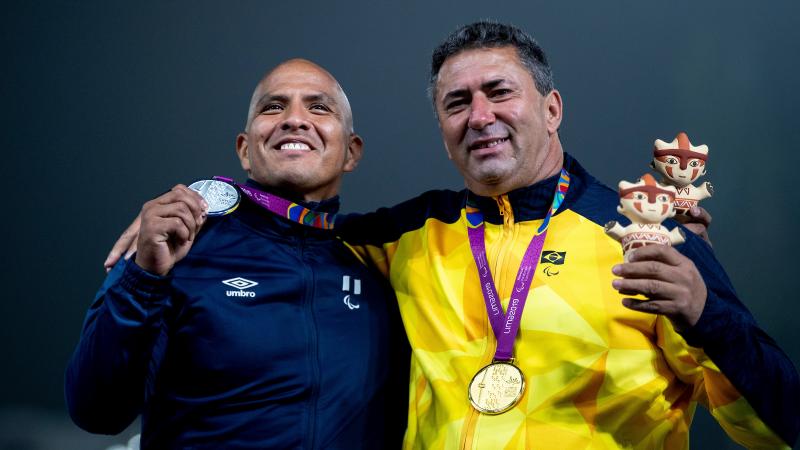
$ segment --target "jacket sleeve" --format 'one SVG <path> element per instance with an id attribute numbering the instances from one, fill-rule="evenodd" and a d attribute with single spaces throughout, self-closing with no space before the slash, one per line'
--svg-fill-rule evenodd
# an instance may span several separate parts
<path id="1" fill-rule="evenodd" d="M 364 262 L 372 265 L 385 275 L 389 276 L 391 263 L 397 250 L 400 239 L 406 233 L 421 229 L 427 221 L 432 219 L 447 223 L 453 223 L 461 218 L 462 208 L 466 198 L 464 192 L 442 191 L 427 191 L 419 196 L 388 208 L 382 208 L 366 214 L 349 214 L 340 216 L 337 220 L 335 228 L 336 232 L 358 256 Z"/>
<path id="2" fill-rule="evenodd" d="M 170 278 L 151 275 L 137 266 L 132 259 L 119 262 L 111 271 L 95 297 L 85 319 L 80 340 L 67 366 L 65 377 L 65 395 L 69 413 L 75 423 L 86 431 L 105 434 L 115 434 L 124 430 L 139 415 L 145 396 L 145 386 L 148 366 L 153 359 L 153 348 L 160 334 L 163 312 L 169 302 Z"/>
<path id="3" fill-rule="evenodd" d="M 667 319 L 659 318 L 659 343 L 670 366 L 682 380 L 694 385 L 694 400 L 704 404 L 731 438 L 748 448 L 786 448 L 795 444 L 800 428 L 800 384 L 797 371 L 788 357 L 770 336 L 760 329 L 752 315 L 739 300 L 727 276 L 706 243 L 693 236 L 678 249 L 694 262 L 704 279 L 708 293 L 703 313 L 695 326 L 678 336 Z"/>
<path id="4" fill-rule="evenodd" d="M 364 214 L 348 214 L 336 223 L 336 232 L 342 238 L 346 245 L 364 264 L 375 268 L 384 276 L 389 278 L 391 262 L 401 233 L 395 229 L 396 224 L 392 212 L 389 208 L 382 208 L 375 212 Z"/>

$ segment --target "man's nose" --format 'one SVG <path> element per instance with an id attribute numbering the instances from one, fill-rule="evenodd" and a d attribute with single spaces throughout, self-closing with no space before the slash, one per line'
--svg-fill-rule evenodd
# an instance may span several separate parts
<path id="1" fill-rule="evenodd" d="M 477 95 L 473 97 L 470 106 L 471 107 L 468 125 L 471 129 L 481 130 L 488 125 L 494 123 L 495 119 L 492 109 L 492 105 L 484 95 Z"/>
<path id="2" fill-rule="evenodd" d="M 283 120 L 280 125 L 281 130 L 295 130 L 299 129 L 306 130 L 310 129 L 310 123 L 308 119 L 308 113 L 304 107 L 294 106 L 289 106 L 284 112 Z"/>

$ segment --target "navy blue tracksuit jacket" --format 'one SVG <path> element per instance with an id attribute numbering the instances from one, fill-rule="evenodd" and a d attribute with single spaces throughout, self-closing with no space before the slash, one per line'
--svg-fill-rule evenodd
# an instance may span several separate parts
<path id="1" fill-rule="evenodd" d="M 131 261 L 121 261 L 108 276 L 87 313 L 80 341 L 66 371 L 66 399 L 73 421 L 90 432 L 112 434 L 120 432 L 142 414 L 142 449 L 399 448 L 405 426 L 407 403 L 408 350 L 391 287 L 380 275 L 363 265 L 332 232 L 300 225 L 263 210 L 243 196 L 242 205 L 230 215 L 209 219 L 189 253 L 167 277 L 152 276 Z M 310 206 L 326 213 L 338 210 L 338 198 Z"/>

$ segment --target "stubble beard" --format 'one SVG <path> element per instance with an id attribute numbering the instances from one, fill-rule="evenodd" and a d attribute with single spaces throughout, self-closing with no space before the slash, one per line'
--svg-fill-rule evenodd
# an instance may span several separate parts
<path id="1" fill-rule="evenodd" d="M 499 185 L 509 180 L 513 173 L 513 170 L 517 162 L 515 156 L 508 156 L 506 157 L 491 157 L 483 161 L 472 161 L 472 166 L 469 171 L 470 178 L 477 186 L 472 187 L 468 186 L 473 191 L 482 186 L 490 187 Z"/>

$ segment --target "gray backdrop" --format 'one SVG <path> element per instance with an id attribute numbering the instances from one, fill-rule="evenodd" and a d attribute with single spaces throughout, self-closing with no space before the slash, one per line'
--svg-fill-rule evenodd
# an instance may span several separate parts
<path id="1" fill-rule="evenodd" d="M 0 449 L 101 448 L 110 441 L 87 436 L 65 421 L 62 380 L 65 362 L 77 340 L 84 312 L 104 276 L 102 262 L 112 243 L 146 200 L 178 183 L 218 174 L 243 176 L 234 152 L 234 137 L 243 125 L 251 89 L 266 69 L 286 58 L 300 56 L 319 62 L 337 77 L 351 98 L 358 130 L 366 142 L 365 156 L 357 172 L 346 177 L 343 195 L 345 211 L 363 211 L 402 200 L 429 188 L 461 188 L 460 178 L 447 160 L 425 92 L 430 50 L 455 27 L 484 17 L 510 21 L 531 32 L 547 50 L 566 107 L 561 142 L 607 185 L 644 174 L 654 139 L 671 140 L 679 130 L 686 130 L 693 142 L 710 146 L 709 175 L 717 195 L 703 204 L 715 215 L 712 236 L 716 251 L 746 304 L 797 365 L 800 355 L 796 294 L 798 240 L 791 235 L 799 217 L 793 177 L 799 161 L 800 135 L 796 124 L 800 41 L 798 2 L 693 1 L 654 2 L 428 1 L 420 2 L 256 2 L 162 1 L 155 4 L 113 1 L 12 2 L 4 4 L 0 22 L 2 53 L 7 61 L 1 72 L 3 172 L 2 176 L 3 298 L 0 304 L 3 368 L 0 372 Z M 734 448 L 705 412 L 698 416 L 692 438 L 695 448 Z"/>

